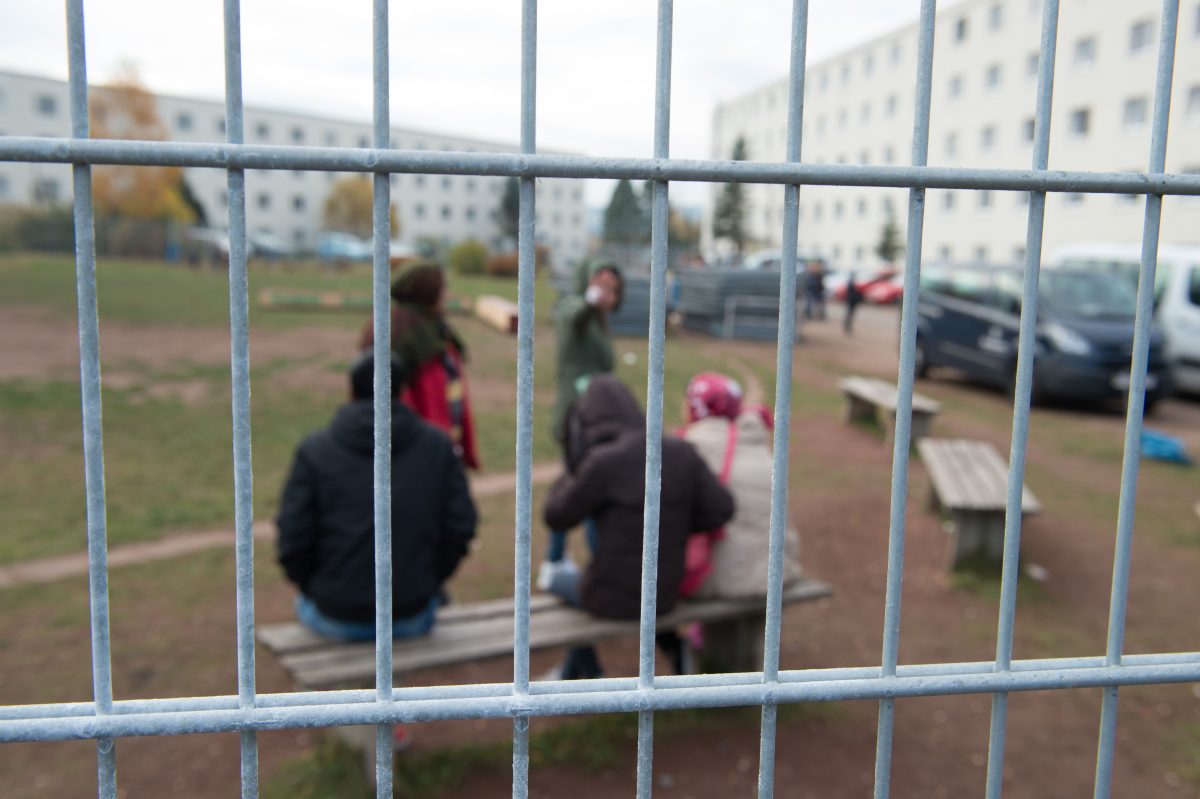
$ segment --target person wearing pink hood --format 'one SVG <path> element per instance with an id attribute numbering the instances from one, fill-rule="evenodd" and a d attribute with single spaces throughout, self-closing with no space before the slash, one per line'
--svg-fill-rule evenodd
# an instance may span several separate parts
<path id="1" fill-rule="evenodd" d="M 733 378 L 712 371 L 695 375 L 686 388 L 684 416 L 688 423 L 678 434 L 694 446 L 709 467 L 735 497 L 735 516 L 720 529 L 690 538 L 681 596 L 742 598 L 766 596 L 767 590 L 771 506 L 773 421 L 769 409 L 762 405 L 744 406 L 742 388 Z M 798 564 L 799 540 L 795 530 L 789 525 L 787 529 L 784 569 L 785 584 L 801 575 Z"/>

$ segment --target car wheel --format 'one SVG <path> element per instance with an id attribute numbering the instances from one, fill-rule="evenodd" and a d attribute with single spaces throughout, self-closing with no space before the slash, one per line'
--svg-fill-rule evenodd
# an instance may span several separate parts
<path id="1" fill-rule="evenodd" d="M 919 339 L 915 344 L 914 363 L 914 375 L 919 378 L 924 378 L 928 376 L 929 368 L 928 358 L 923 345 Z"/>

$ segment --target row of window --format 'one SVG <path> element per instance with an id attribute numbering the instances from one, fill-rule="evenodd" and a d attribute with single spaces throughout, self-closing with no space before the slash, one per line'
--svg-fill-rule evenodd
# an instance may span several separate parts
<path id="1" fill-rule="evenodd" d="M 873 251 L 864 245 L 846 246 L 836 244 L 827 249 L 821 244 L 807 244 L 801 240 L 798 245 L 802 251 L 812 253 L 818 257 L 829 257 L 836 267 L 846 257 L 851 258 L 853 264 L 865 264 L 875 257 Z M 991 263 L 990 257 L 991 251 L 987 245 L 977 245 L 971 249 L 971 256 L 977 263 Z M 949 244 L 943 244 L 936 248 L 936 258 L 941 261 L 955 262 L 955 247 Z M 1013 247 L 1010 263 L 1018 264 L 1023 263 L 1026 251 L 1023 246 Z"/>

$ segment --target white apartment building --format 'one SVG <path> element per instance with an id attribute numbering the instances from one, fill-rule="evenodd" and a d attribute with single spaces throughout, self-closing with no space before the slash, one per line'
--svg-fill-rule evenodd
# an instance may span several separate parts
<path id="1" fill-rule="evenodd" d="M 966 0 L 938 11 L 935 32 L 929 160 L 931 166 L 1031 168 L 1042 5 L 1041 0 Z M 1069 170 L 1142 171 L 1147 170 L 1161 8 L 1158 0 L 1074 0 L 1062 3 L 1058 38 L 1048 167 Z M 915 22 L 830 59 L 807 65 L 801 161 L 824 164 L 910 164 L 917 63 L 917 26 Z M 1028 200 L 1025 192 L 929 190 L 926 201 L 923 255 L 928 259 L 1014 262 L 1024 256 Z M 888 216 L 892 214 L 905 241 L 908 191 L 903 189 L 805 186 L 800 193 L 799 248 L 847 267 L 876 265 L 875 247 Z M 1140 242 L 1144 206 L 1141 196 L 1055 193 L 1048 196 L 1043 253 L 1063 244 L 1085 241 Z M 1200 1 L 1184 0 L 1180 12 L 1166 167 L 1172 173 L 1200 173 Z M 787 81 L 783 78 L 715 108 L 712 157 L 729 158 L 737 137 L 745 136 L 751 160 L 785 160 Z M 747 249 L 781 246 L 784 190 L 779 186 L 748 186 L 748 229 L 754 241 Z M 1167 197 L 1164 203 L 1161 241 L 1176 244 L 1200 244 L 1200 198 Z M 711 204 L 704 228 L 706 246 L 712 246 Z"/>
<path id="2" fill-rule="evenodd" d="M 392 201 L 400 220 L 402 240 L 414 243 L 426 237 L 447 244 L 474 237 L 496 248 L 504 243 L 497 220 L 505 178 L 406 174 L 392 176 Z M 322 226 L 323 208 L 329 189 L 346 174 L 334 172 L 247 170 L 247 230 L 271 233 L 298 250 L 311 249 Z M 64 81 L 0 71 L 0 136 L 70 136 L 68 85 Z M 354 147 L 370 147 L 371 124 L 249 106 L 245 107 L 245 142 L 255 144 Z M 546 179 L 537 181 L 537 234 L 539 243 L 549 246 L 556 261 L 573 261 L 585 256 L 587 241 L 583 179 Z M 0 204 L 63 204 L 71 202 L 72 183 L 69 165 L 0 162 Z M 173 141 L 220 142 L 225 138 L 224 102 L 161 95 L 157 97 L 158 112 Z M 397 127 L 391 130 L 392 147 L 399 149 L 475 152 L 517 152 L 513 145 Z M 184 177 L 203 206 L 211 225 L 223 228 L 227 222 L 226 172 L 220 170 L 187 168 Z"/>

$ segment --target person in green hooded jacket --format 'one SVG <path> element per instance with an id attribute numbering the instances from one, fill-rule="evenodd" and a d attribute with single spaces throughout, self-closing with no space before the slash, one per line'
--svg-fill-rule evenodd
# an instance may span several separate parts
<path id="1" fill-rule="evenodd" d="M 620 307 L 623 295 L 624 282 L 619 268 L 611 261 L 584 262 L 578 269 L 576 293 L 561 298 L 554 310 L 557 351 L 557 393 L 553 416 L 553 433 L 566 455 L 570 455 L 571 448 L 568 444 L 568 416 L 572 405 L 586 387 L 587 381 L 592 375 L 613 372 L 616 361 L 607 318 Z M 537 585 L 545 591 L 557 570 L 575 568 L 565 552 L 565 531 L 552 531 L 546 557 L 539 571 Z M 593 535 L 592 526 L 588 524 L 589 538 Z"/>

